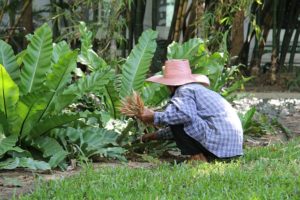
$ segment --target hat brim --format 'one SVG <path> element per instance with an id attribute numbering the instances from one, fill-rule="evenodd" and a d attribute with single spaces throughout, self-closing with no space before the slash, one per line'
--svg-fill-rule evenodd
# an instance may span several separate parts
<path id="1" fill-rule="evenodd" d="M 206 85 L 204 86 L 209 86 L 210 84 L 210 82 L 207 76 L 198 74 L 192 74 L 192 75 L 188 77 L 182 78 L 179 79 L 175 77 L 176 78 L 166 78 L 162 76 L 164 75 L 156 75 L 151 77 L 145 80 L 147 81 L 161 84 L 165 85 L 174 86 L 178 86 L 183 85 L 189 83 L 197 82 Z"/>

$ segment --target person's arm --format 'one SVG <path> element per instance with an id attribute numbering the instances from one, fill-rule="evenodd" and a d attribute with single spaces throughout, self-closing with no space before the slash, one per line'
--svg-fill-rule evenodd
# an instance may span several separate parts
<path id="1" fill-rule="evenodd" d="M 171 131 L 170 127 L 166 127 L 166 128 L 159 129 L 157 132 L 153 133 L 149 133 L 142 136 L 142 141 L 145 142 L 152 140 L 169 140 L 173 139 L 173 133 Z"/>
<path id="2" fill-rule="evenodd" d="M 156 132 L 157 134 L 157 139 L 160 140 L 170 140 L 174 138 L 172 137 L 174 137 L 172 132 L 170 128 L 171 127 L 165 127 L 167 128 L 160 129 Z"/>
<path id="3" fill-rule="evenodd" d="M 183 91 L 179 91 L 177 95 L 172 98 L 169 104 L 164 112 L 154 112 L 153 116 L 153 120 L 155 125 L 166 125 L 183 124 L 193 120 L 197 115 L 197 111 L 196 104 L 194 100 L 194 95 L 192 91 L 186 90 L 181 90 Z"/>

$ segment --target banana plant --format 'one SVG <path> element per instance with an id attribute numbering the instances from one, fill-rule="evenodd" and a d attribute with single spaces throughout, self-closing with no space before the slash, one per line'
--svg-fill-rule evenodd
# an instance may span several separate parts
<path id="1" fill-rule="evenodd" d="M 88 115 L 84 113 L 71 114 L 63 111 L 67 106 L 74 102 L 83 95 L 89 92 L 104 88 L 112 78 L 113 74 L 111 70 L 107 68 L 93 71 L 90 75 L 84 77 L 72 83 L 72 78 L 71 73 L 76 67 L 78 51 L 70 49 L 68 45 L 64 42 L 53 45 L 51 29 L 47 24 L 45 24 L 37 29 L 34 34 L 29 37 L 29 46 L 17 57 L 15 56 L 11 47 L 3 41 L 0 41 L 0 126 L 6 137 L 0 141 L 2 148 L 0 148 L 0 159 L 10 155 L 12 158 L 4 163 L 0 164 L 0 168 L 10 168 L 6 166 L 26 166 L 24 163 L 29 163 L 27 166 L 34 167 L 30 165 L 33 155 L 27 149 L 34 149 L 40 152 L 46 162 L 40 161 L 36 161 L 35 167 L 41 166 L 42 169 L 55 167 L 63 163 L 68 153 L 56 139 L 51 136 L 51 131 L 82 118 Z"/>

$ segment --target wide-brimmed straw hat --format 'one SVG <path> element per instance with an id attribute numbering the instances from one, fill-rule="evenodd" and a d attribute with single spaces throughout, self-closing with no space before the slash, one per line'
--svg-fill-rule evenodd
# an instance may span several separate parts
<path id="1" fill-rule="evenodd" d="M 190 66 L 188 60 L 183 60 L 176 59 L 172 60 L 168 60 L 165 62 L 165 66 L 163 66 L 162 73 L 163 71 L 163 75 L 156 75 L 146 79 L 146 81 L 158 83 L 165 85 L 174 86 L 178 86 L 183 85 L 189 83 L 197 82 L 202 84 L 206 86 L 209 86 L 210 82 L 207 76 L 199 74 L 192 74 Z"/>

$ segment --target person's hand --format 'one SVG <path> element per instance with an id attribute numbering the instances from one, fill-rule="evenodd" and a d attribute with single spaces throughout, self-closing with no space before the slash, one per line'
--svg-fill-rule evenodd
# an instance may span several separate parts
<path id="1" fill-rule="evenodd" d="M 138 117 L 142 122 L 147 123 L 153 123 L 154 121 L 154 111 L 150 109 L 146 108 L 144 108 L 144 112 L 139 116 Z"/>
<path id="2" fill-rule="evenodd" d="M 140 138 L 142 142 L 147 142 L 152 140 L 156 140 L 157 138 L 157 134 L 155 133 L 147 133 L 149 134 L 145 134 Z"/>

